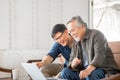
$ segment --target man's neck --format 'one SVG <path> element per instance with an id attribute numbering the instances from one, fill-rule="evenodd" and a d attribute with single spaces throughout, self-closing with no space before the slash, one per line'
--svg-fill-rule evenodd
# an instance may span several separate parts
<path id="1" fill-rule="evenodd" d="M 73 40 L 74 40 L 72 36 L 69 36 L 68 43 L 69 48 L 71 48 L 71 46 L 73 42 Z"/>

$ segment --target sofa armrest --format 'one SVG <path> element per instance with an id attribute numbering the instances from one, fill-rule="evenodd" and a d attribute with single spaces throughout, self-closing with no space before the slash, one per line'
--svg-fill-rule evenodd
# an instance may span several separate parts
<path id="1" fill-rule="evenodd" d="M 42 61 L 41 59 L 39 60 L 28 60 L 27 63 L 37 62 Z"/>

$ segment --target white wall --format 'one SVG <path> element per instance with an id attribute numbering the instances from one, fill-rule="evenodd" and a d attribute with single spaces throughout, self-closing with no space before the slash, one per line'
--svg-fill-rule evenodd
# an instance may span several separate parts
<path id="1" fill-rule="evenodd" d="M 0 43 L 0 49 L 32 49 L 36 48 L 39 49 L 43 49 L 48 50 L 53 42 L 50 35 L 51 30 L 54 25 L 58 23 L 66 23 L 69 19 L 75 15 L 80 15 L 88 24 L 89 18 L 88 2 L 89 4 L 88 0 L 0 0 L 0 38 L 1 36 Z"/>
<path id="2" fill-rule="evenodd" d="M 26 74 L 23 74 L 24 72 L 20 64 L 21 62 L 25 62 L 29 59 L 40 59 L 47 53 L 53 42 L 53 41 L 51 38 L 50 33 L 53 26 L 58 23 L 66 23 L 71 17 L 75 15 L 80 15 L 88 24 L 89 22 L 88 1 L 90 0 L 0 0 L 0 66 L 6 67 L 9 68 L 18 68 L 20 69 L 19 80 L 27 80 L 28 78 Z"/>

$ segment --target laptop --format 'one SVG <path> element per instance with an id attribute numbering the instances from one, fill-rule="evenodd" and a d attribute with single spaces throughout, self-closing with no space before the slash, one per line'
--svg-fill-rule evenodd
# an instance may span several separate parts
<path id="1" fill-rule="evenodd" d="M 35 63 L 21 63 L 21 64 L 25 70 L 30 76 L 33 80 L 65 80 L 67 79 L 62 79 L 50 78 L 46 78 L 41 71 L 36 65 Z"/>

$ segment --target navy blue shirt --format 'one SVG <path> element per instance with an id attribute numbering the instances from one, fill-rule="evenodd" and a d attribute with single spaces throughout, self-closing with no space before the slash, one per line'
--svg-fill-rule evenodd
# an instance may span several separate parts
<path id="1" fill-rule="evenodd" d="M 70 57 L 71 50 L 68 46 L 64 46 L 64 47 L 59 44 L 56 42 L 55 42 L 52 47 L 50 51 L 48 52 L 48 56 L 49 54 L 52 58 L 53 56 L 54 61 L 60 53 L 61 54 L 62 54 L 66 61 L 65 64 L 66 66 L 68 62 Z"/>

